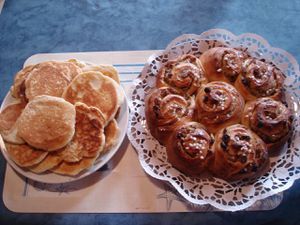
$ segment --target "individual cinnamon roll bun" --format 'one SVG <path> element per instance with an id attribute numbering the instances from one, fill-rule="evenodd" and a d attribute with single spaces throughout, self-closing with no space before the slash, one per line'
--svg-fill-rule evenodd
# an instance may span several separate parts
<path id="1" fill-rule="evenodd" d="M 196 109 L 195 118 L 207 128 L 210 132 L 215 133 L 220 129 L 227 126 L 240 122 L 241 116 L 243 109 L 244 105 L 244 101 L 242 97 L 233 86 L 227 83 L 215 81 L 216 82 L 211 82 L 203 86 L 199 91 L 196 97 L 195 104 Z"/>
<path id="2" fill-rule="evenodd" d="M 266 145 L 260 137 L 246 127 L 240 124 L 236 124 L 225 128 L 221 130 L 217 133 L 215 137 L 215 141 L 212 148 L 214 152 L 214 161 L 210 169 L 215 176 L 228 181 L 233 181 L 240 180 L 246 178 L 252 178 L 257 177 L 262 175 L 266 172 L 269 167 L 269 160 L 268 153 Z"/>
<path id="3" fill-rule="evenodd" d="M 242 118 L 242 123 L 246 126 L 253 130 L 256 134 L 262 138 L 267 145 L 269 151 L 275 151 L 279 149 L 287 140 L 290 135 L 292 128 L 292 122 L 293 120 L 291 111 L 282 103 L 266 97 L 267 98 L 260 98 L 256 100 L 247 102 L 245 106 Z"/>
<path id="4" fill-rule="evenodd" d="M 163 87 L 172 87 L 188 95 L 193 95 L 203 83 L 207 83 L 206 77 L 204 76 L 204 72 L 201 64 L 199 59 L 192 55 L 183 55 L 177 59 L 167 62 L 160 70 L 157 75 L 156 85 L 158 88 Z"/>
<path id="5" fill-rule="evenodd" d="M 213 153 L 211 147 L 213 143 L 213 138 L 206 130 L 203 125 L 196 122 L 187 122 L 187 123 L 177 126 L 168 142 L 166 147 L 167 151 L 168 161 L 177 169 L 187 175 L 194 176 L 200 175 L 204 170 L 206 170 L 213 157 Z"/>
<path id="6" fill-rule="evenodd" d="M 254 100 L 260 97 L 270 97 L 276 100 L 281 100 L 282 96 L 284 78 L 284 74 L 276 67 L 272 64 L 255 58 L 248 58 L 243 64 L 242 70 L 236 81 L 234 85 L 237 89 L 242 95 L 246 101 L 250 100 Z"/>
<path id="7" fill-rule="evenodd" d="M 206 76 L 209 81 L 222 81 L 230 83 L 234 83 L 238 75 L 241 73 L 242 65 L 245 59 L 250 56 L 244 51 L 226 47 L 216 47 L 210 49 L 206 51 L 200 56 L 200 60 L 203 66 Z"/>
<path id="8" fill-rule="evenodd" d="M 177 126 L 183 123 L 192 119 L 194 110 L 194 99 L 187 95 L 183 95 L 178 91 L 174 89 L 166 87 L 162 87 L 164 88 L 155 89 L 146 97 L 145 104 L 145 113 L 147 124 L 151 134 L 162 144 L 165 145 L 170 135 Z"/>

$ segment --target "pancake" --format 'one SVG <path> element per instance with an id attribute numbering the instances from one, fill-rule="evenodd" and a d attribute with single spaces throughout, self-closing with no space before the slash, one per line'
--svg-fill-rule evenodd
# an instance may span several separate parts
<path id="1" fill-rule="evenodd" d="M 97 108 L 93 107 L 89 107 L 82 103 L 75 103 L 76 114 L 76 118 L 75 133 L 73 138 L 71 142 L 66 146 L 62 152 L 62 157 L 64 161 L 69 162 L 76 162 L 80 161 L 84 157 L 93 157 L 98 156 L 103 149 L 105 141 L 104 128 L 105 120 L 101 112 Z"/>
<path id="2" fill-rule="evenodd" d="M 39 163 L 47 156 L 48 152 L 40 150 L 35 149 L 30 146 L 26 144 L 18 145 L 7 143 L 5 143 L 6 149 L 11 159 L 18 165 L 22 167 L 27 167 L 35 165 Z"/>
<path id="3" fill-rule="evenodd" d="M 82 62 L 78 60 L 74 59 L 71 59 L 67 61 L 74 63 L 81 68 L 83 72 L 93 71 L 97 71 L 102 73 L 102 74 L 111 78 L 117 82 L 119 84 L 120 84 L 120 80 L 118 72 L 115 67 L 111 66 L 113 65 L 103 64 L 95 65 Z"/>
<path id="4" fill-rule="evenodd" d="M 69 62 L 53 62 L 52 60 L 52 63 L 57 63 L 57 66 L 64 74 L 70 80 L 74 79 L 78 74 L 82 73 L 82 69 L 75 63 Z"/>
<path id="5" fill-rule="evenodd" d="M 109 151 L 112 147 L 116 145 L 117 141 L 120 131 L 120 130 L 117 123 L 115 119 L 112 119 L 105 128 L 104 130 L 105 138 L 105 146 L 103 152 L 103 153 Z"/>
<path id="6" fill-rule="evenodd" d="M 14 103 L 9 105 L 5 107 L 5 109 L 1 111 L 0 116 L 0 133 L 5 141 L 12 143 L 19 144 L 23 144 L 24 142 L 17 134 L 17 129 L 15 125 L 16 122 L 25 107 L 26 103 L 20 102 L 22 103 Z"/>
<path id="7" fill-rule="evenodd" d="M 36 148 L 41 149 L 48 151 L 51 151 L 59 149 L 65 146 L 73 137 L 75 130 L 75 114 L 76 114 L 74 105 L 71 104 L 61 98 L 50 96 L 42 95 L 44 96 L 38 96 L 28 103 L 17 121 L 18 135 L 23 139 L 30 145 Z"/>
<path id="8" fill-rule="evenodd" d="M 25 93 L 25 80 L 28 76 L 35 66 L 36 65 L 31 65 L 26 67 L 21 70 L 15 75 L 13 87 L 12 85 L 11 89 L 11 93 L 13 97 L 21 99 L 24 101 L 26 100 Z"/>
<path id="9" fill-rule="evenodd" d="M 123 93 L 120 89 L 119 85 L 112 79 L 103 75 L 102 73 L 93 71 L 89 72 L 82 73 L 75 78 L 63 93 L 63 98 L 73 104 L 77 102 L 82 102 L 89 106 L 95 107 L 101 110 L 107 122 L 114 118 L 115 115 L 124 98 Z"/>
<path id="10" fill-rule="evenodd" d="M 67 62 L 60 62 L 51 61 L 45 62 L 39 64 L 35 66 L 33 70 L 30 72 L 25 81 L 25 90 L 26 98 L 30 101 L 35 97 L 39 95 L 48 95 L 52 96 L 61 97 L 64 90 L 75 76 L 81 72 L 81 69 L 73 63 Z"/>
<path id="11" fill-rule="evenodd" d="M 1 133 L 2 136 L 5 141 L 13 144 L 25 144 L 25 141 L 20 137 L 18 133 L 18 129 L 16 125 L 16 124 L 7 132 L 5 132 Z"/>
<path id="12" fill-rule="evenodd" d="M 52 62 L 45 62 L 35 67 L 30 73 L 25 81 L 25 93 L 30 102 L 35 96 L 42 95 L 47 95 L 61 97 L 62 94 L 65 88 L 67 87 L 71 80 L 66 76 L 64 74 L 62 70 L 54 65 Z"/>
<path id="13" fill-rule="evenodd" d="M 94 163 L 97 157 L 92 157 L 94 158 L 83 158 L 78 162 L 72 162 L 74 163 L 68 162 L 63 162 L 56 167 L 54 167 L 51 171 L 58 174 L 74 176 L 78 174 L 82 171 L 91 167 Z"/>
<path id="14" fill-rule="evenodd" d="M 54 152 L 48 153 L 48 154 L 41 162 L 33 166 L 27 168 L 31 171 L 35 173 L 42 173 L 53 168 L 62 162 L 62 157 L 60 156 L 60 152 L 59 150 Z"/>
<path id="15" fill-rule="evenodd" d="M 86 63 L 78 60 L 74 58 L 73 59 L 69 59 L 68 62 L 70 62 L 81 68 L 81 69 L 85 67 L 86 65 Z"/>
<path id="16" fill-rule="evenodd" d="M 85 72 L 92 71 L 101 72 L 102 74 L 111 78 L 119 84 L 120 84 L 120 80 L 118 72 L 113 66 L 109 65 L 99 64 L 101 65 L 87 65 L 81 69 Z"/>
<path id="17" fill-rule="evenodd" d="M 121 111 L 121 107 L 119 107 L 115 115 L 114 119 L 118 119 Z"/>
<path id="18" fill-rule="evenodd" d="M 16 122 L 18 118 L 21 114 L 26 105 L 26 104 L 22 103 L 15 103 L 7 105 L 1 112 L 0 115 L 0 133 L 4 131 L 9 131 L 13 126 Z"/>

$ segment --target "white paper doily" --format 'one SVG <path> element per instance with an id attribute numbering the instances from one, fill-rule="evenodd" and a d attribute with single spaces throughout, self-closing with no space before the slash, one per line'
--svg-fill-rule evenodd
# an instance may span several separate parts
<path id="1" fill-rule="evenodd" d="M 131 110 L 129 120 L 128 135 L 129 139 L 138 153 L 140 162 L 144 170 L 150 175 L 158 179 L 170 182 L 173 187 L 185 198 L 189 201 L 195 204 L 209 204 L 219 209 L 229 211 L 241 210 L 250 206 L 259 200 L 283 191 L 289 188 L 296 179 L 300 178 L 300 149 L 296 146 L 300 146 L 298 101 L 300 93 L 300 78 L 299 65 L 292 55 L 281 49 L 271 47 L 266 40 L 255 34 L 248 33 L 236 36 L 228 31 L 219 29 L 214 29 L 205 32 L 200 35 L 186 34 L 179 37 L 171 42 L 163 53 L 150 56 L 141 74 L 134 82 L 134 87 L 129 105 Z M 269 172 L 258 179 L 252 181 L 229 183 L 225 181 L 214 177 L 208 178 L 192 178 L 187 176 L 175 169 L 168 163 L 165 148 L 158 143 L 151 135 L 146 126 L 144 107 L 144 96 L 154 87 L 157 72 L 164 63 L 183 54 L 193 54 L 199 57 L 205 50 L 217 46 L 226 46 L 247 48 L 249 53 L 253 56 L 259 58 L 264 58 L 271 61 L 283 71 L 286 75 L 285 86 L 288 104 L 290 108 L 294 111 L 295 117 L 293 125 L 293 135 L 290 141 L 286 145 L 284 154 L 271 158 L 271 168 Z"/>

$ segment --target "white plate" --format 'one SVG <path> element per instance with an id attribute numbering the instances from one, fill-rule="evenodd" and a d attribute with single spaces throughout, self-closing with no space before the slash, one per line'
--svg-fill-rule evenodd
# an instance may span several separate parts
<path id="1" fill-rule="evenodd" d="M 118 125 L 120 129 L 120 133 L 118 138 L 117 143 L 112 149 L 97 159 L 92 167 L 83 171 L 75 176 L 66 176 L 57 174 L 50 172 L 39 174 L 34 173 L 23 169 L 13 162 L 10 158 L 5 146 L 2 138 L 0 134 L 0 145 L 1 151 L 4 157 L 11 167 L 20 174 L 24 176 L 33 180 L 45 183 L 64 183 L 73 181 L 78 180 L 87 176 L 101 168 L 104 165 L 114 156 L 120 147 L 126 134 L 126 128 L 127 130 L 129 112 L 128 107 L 126 95 L 121 85 L 120 84 L 120 88 L 124 95 L 124 101 L 120 108 L 120 112 L 117 121 Z M 0 109 L 1 111 L 9 104 L 10 104 L 17 100 L 13 98 L 9 92 L 4 99 Z"/>

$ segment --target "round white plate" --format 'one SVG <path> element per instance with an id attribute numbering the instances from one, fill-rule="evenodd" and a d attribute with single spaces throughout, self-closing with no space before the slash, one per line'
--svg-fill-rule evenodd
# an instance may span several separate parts
<path id="1" fill-rule="evenodd" d="M 64 183 L 73 181 L 78 180 L 87 176 L 91 174 L 99 169 L 107 163 L 116 153 L 120 147 L 126 134 L 126 128 L 127 130 L 129 112 L 128 107 L 127 101 L 125 93 L 123 89 L 120 84 L 120 88 L 124 95 L 124 101 L 120 108 L 120 112 L 117 121 L 118 125 L 120 129 L 120 133 L 118 138 L 117 143 L 112 149 L 103 155 L 102 155 L 97 159 L 92 167 L 83 171 L 77 175 L 73 176 L 61 175 L 50 172 L 39 174 L 34 173 L 24 169 L 20 167 L 16 164 L 13 161 L 9 156 L 4 144 L 4 143 L 2 138 L 0 134 L 0 148 L 3 155 L 6 160 L 13 169 L 23 176 L 31 179 L 37 181 L 45 183 L 51 183 L 55 184 L 60 183 Z M 13 98 L 9 92 L 6 96 L 1 106 L 1 111 L 9 104 L 10 104 L 17 100 Z"/>

